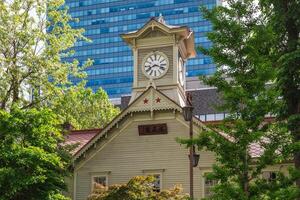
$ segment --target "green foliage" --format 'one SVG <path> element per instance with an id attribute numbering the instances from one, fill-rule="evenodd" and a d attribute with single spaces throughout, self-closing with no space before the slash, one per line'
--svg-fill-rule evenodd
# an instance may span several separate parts
<path id="1" fill-rule="evenodd" d="M 23 199 L 39 199 L 60 200 L 67 199 L 60 192 L 65 189 L 64 178 L 68 175 L 67 168 L 69 166 L 70 156 L 66 151 L 67 147 L 62 148 L 58 145 L 64 141 L 57 127 L 64 122 L 71 122 L 77 128 L 86 128 L 101 127 L 108 123 L 119 111 L 109 101 L 106 93 L 101 89 L 95 94 L 89 89 L 84 89 L 82 82 L 79 86 L 72 86 L 68 79 L 70 76 L 84 78 L 86 74 L 81 71 L 92 63 L 89 59 L 83 66 L 78 66 L 79 62 L 75 60 L 63 63 L 62 59 L 71 56 L 74 52 L 72 48 L 77 40 L 87 40 L 82 34 L 84 29 L 73 29 L 68 22 L 75 21 L 68 13 L 63 0 L 13 0 L 0 2 L 0 139 L 0 200 Z M 55 113 L 45 108 L 45 107 L 50 107 Z"/>
<path id="2" fill-rule="evenodd" d="M 295 165 L 300 174 L 300 106 L 300 30 L 300 2 L 296 0 L 284 1 L 286 0 L 260 0 L 260 4 L 263 12 L 268 20 L 268 29 L 272 30 L 273 37 L 275 38 L 270 48 L 271 49 L 270 54 L 273 58 L 273 64 L 277 71 L 277 76 L 276 83 L 281 94 L 282 99 L 284 103 L 279 114 L 282 120 L 286 120 L 288 124 L 288 128 L 291 132 L 294 138 L 294 143 L 293 147 L 295 156 L 294 157 Z M 300 179 L 298 179 L 296 183 L 300 189 Z"/>
<path id="3" fill-rule="evenodd" d="M 299 104 L 300 106 L 300 90 L 299 86 L 300 82 L 300 47 L 299 43 L 300 37 L 300 2 L 295 0 L 288 1 L 280 0 L 260 0 L 261 9 L 268 20 L 268 29 L 272 30 L 273 37 L 275 38 L 271 47 L 271 54 L 273 57 L 273 64 L 278 70 L 277 79 L 277 83 L 282 92 L 282 96 L 286 105 L 282 115 L 295 115 L 300 113 Z"/>
<path id="4" fill-rule="evenodd" d="M 211 21 L 213 26 L 213 30 L 207 37 L 214 43 L 210 49 L 198 48 L 204 54 L 212 57 L 217 67 L 217 71 L 213 76 L 201 78 L 206 84 L 217 87 L 225 102 L 218 110 L 229 113 L 229 117 L 222 123 L 202 132 L 194 141 L 186 140 L 179 141 L 189 146 L 193 144 L 197 145 L 200 150 L 208 150 L 215 153 L 217 162 L 213 167 L 213 172 L 207 175 L 208 179 L 218 180 L 218 184 L 214 189 L 214 193 L 209 199 L 227 200 L 232 199 L 238 200 L 257 199 L 295 199 L 299 193 L 293 184 L 294 177 L 284 176 L 282 171 L 278 172 L 276 180 L 272 181 L 267 181 L 261 178 L 262 170 L 271 165 L 284 163 L 292 158 L 291 144 L 292 139 L 287 126 L 284 122 L 267 122 L 263 121 L 268 114 L 277 114 L 278 108 L 282 107 L 282 102 L 278 99 L 280 93 L 273 83 L 278 74 L 273 65 L 275 57 L 272 53 L 271 47 L 276 39 L 263 12 L 259 12 L 260 8 L 256 1 L 248 0 L 241 1 L 237 0 L 228 0 L 226 7 L 220 6 L 211 10 L 202 8 L 203 16 Z M 253 144 L 262 146 L 263 152 L 258 156 L 251 155 L 251 148 Z"/>
<path id="5" fill-rule="evenodd" d="M 29 108 L 27 107 L 39 106 L 44 102 L 52 98 L 62 88 L 57 86 L 69 85 L 68 76 L 84 77 L 84 75 L 80 70 L 92 63 L 89 61 L 83 66 L 78 68 L 78 61 L 74 60 L 71 62 L 62 62 L 61 58 L 70 56 L 74 52 L 68 49 L 74 46 L 75 40 L 86 40 L 82 35 L 83 29 L 74 29 L 67 23 L 74 21 L 63 7 L 65 1 L 61 0 L 15 0 L 11 1 L 1 1 L 0 4 L 0 102 L 0 108 L 9 110 L 14 103 L 18 103 L 22 107 Z M 30 102 L 29 97 L 34 94 L 34 99 Z"/>
<path id="6" fill-rule="evenodd" d="M 106 92 L 101 88 L 95 93 L 90 89 L 85 89 L 83 84 L 67 88 L 61 93 L 54 98 L 52 106 L 54 111 L 59 115 L 63 123 L 70 123 L 76 129 L 98 128 L 102 128 L 112 120 L 119 112 L 119 108 L 115 107 L 110 101 Z"/>
<path id="7" fill-rule="evenodd" d="M 127 184 L 119 185 L 112 185 L 107 188 L 100 185 L 97 185 L 95 189 L 92 194 L 88 198 L 88 200 L 117 200 L 115 199 L 122 200 L 187 200 L 189 199 L 186 194 L 182 194 L 182 190 L 179 186 L 175 186 L 172 190 L 166 190 L 159 192 L 155 192 L 152 185 L 154 181 L 154 177 L 152 176 L 142 177 L 144 176 L 138 176 L 131 179 Z"/>
<path id="8" fill-rule="evenodd" d="M 64 180 L 68 175 L 69 155 L 58 145 L 64 140 L 58 129 L 58 122 L 55 115 L 50 111 L 46 109 L 39 110 L 33 109 L 26 111 L 13 107 L 10 113 L 0 109 L 0 200 L 15 200 L 20 199 L 41 200 L 39 199 L 59 200 L 68 199 L 60 194 L 66 188 Z"/>
<path id="9" fill-rule="evenodd" d="M 17 104 L 22 108 L 26 108 L 50 106 L 58 115 L 62 121 L 61 123 L 68 122 L 79 129 L 86 128 L 102 127 L 108 123 L 119 111 L 110 103 L 106 94 L 101 88 L 94 95 L 91 90 L 84 88 L 83 82 L 77 86 L 72 86 L 68 78 L 71 76 L 80 78 L 84 78 L 86 74 L 82 70 L 91 64 L 90 59 L 81 67 L 78 66 L 79 62 L 76 59 L 71 62 L 62 61 L 62 58 L 66 58 L 74 53 L 72 48 L 77 40 L 87 40 L 82 34 L 84 29 L 72 29 L 68 22 L 75 21 L 68 13 L 63 0 L 15 0 L 10 3 L 3 1 L 0 2 L 0 75 L 0 108 L 9 110 L 13 104 Z"/>

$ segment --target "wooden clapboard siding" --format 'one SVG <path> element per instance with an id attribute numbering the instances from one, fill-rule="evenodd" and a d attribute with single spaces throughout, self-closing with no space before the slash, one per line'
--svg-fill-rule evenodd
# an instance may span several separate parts
<path id="1" fill-rule="evenodd" d="M 162 188 L 167 189 L 172 187 L 176 184 L 181 184 L 185 192 L 189 193 L 189 171 L 188 150 L 175 141 L 175 137 L 188 138 L 188 124 L 185 122 L 180 113 L 175 113 L 172 111 L 155 111 L 152 119 L 149 112 L 137 113 L 122 120 L 118 129 L 114 129 L 109 135 L 115 135 L 114 139 L 101 149 L 91 158 L 78 168 L 75 171 L 77 181 L 75 190 L 76 192 L 76 200 L 85 200 L 91 191 L 91 178 L 93 174 L 104 174 L 108 176 L 108 185 L 126 183 L 132 177 L 140 175 L 146 175 L 145 171 L 150 173 L 155 171 L 162 172 Z M 212 171 L 212 166 L 215 161 L 214 154 L 203 150 L 200 154 L 200 158 L 198 167 L 194 168 L 194 193 L 196 198 L 202 198 L 204 193 L 204 180 L 203 175 L 207 172 Z M 168 127 L 168 134 L 161 135 L 138 136 L 138 125 L 147 124 L 154 124 L 156 123 L 166 123 Z M 288 174 L 287 170 L 288 164 L 269 166 L 263 171 L 280 171 Z M 201 134 L 198 125 L 194 125 L 195 134 Z"/>
<path id="2" fill-rule="evenodd" d="M 82 165 L 82 167 L 76 170 L 77 175 L 76 200 L 85 200 L 91 190 L 91 177 L 93 173 L 106 173 L 108 177 L 108 185 L 125 183 L 134 176 L 141 175 L 145 175 L 144 170 L 163 170 L 163 175 L 162 186 L 164 190 L 172 187 L 176 184 L 181 184 L 187 194 L 189 187 L 189 172 L 188 149 L 174 141 L 176 137 L 188 137 L 188 124 L 184 122 L 181 114 L 174 114 L 173 111 L 165 111 L 163 112 L 155 112 L 152 120 L 149 113 L 137 113 L 125 121 L 127 122 L 118 128 L 127 127 L 108 144 L 90 159 Z M 162 135 L 139 136 L 138 131 L 138 125 L 145 124 L 154 124 L 156 123 L 166 123 L 168 127 L 168 134 Z M 213 154 L 209 152 L 201 152 L 200 166 L 210 166 L 214 161 Z M 195 195 L 201 197 L 201 173 L 199 169 L 195 167 Z M 198 127 L 195 125 L 195 133 L 199 132 Z"/>

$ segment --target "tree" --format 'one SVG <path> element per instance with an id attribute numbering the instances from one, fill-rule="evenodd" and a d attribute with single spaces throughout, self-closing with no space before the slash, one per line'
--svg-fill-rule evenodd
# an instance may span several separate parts
<path id="1" fill-rule="evenodd" d="M 73 29 L 69 24 L 70 21 L 74 21 L 63 6 L 64 0 L 14 0 L 12 1 L 0 1 L 0 78 L 0 108 L 9 110 L 14 103 L 18 103 L 21 107 L 26 108 L 35 106 L 49 100 L 52 97 L 56 95 L 57 90 L 61 90 L 61 86 L 69 84 L 68 77 L 73 76 L 83 77 L 81 70 L 92 62 L 88 61 L 82 67 L 78 67 L 78 61 L 66 62 L 62 61 L 62 58 L 66 58 L 75 52 L 69 50 L 77 40 L 86 40 L 82 35 L 83 29 Z M 35 98 L 30 99 L 31 95 Z"/>
<path id="2" fill-rule="evenodd" d="M 119 109 L 113 105 L 110 101 L 106 92 L 101 88 L 95 93 L 90 89 L 84 88 L 84 83 L 79 85 L 70 87 L 64 90 L 53 100 L 53 104 L 51 106 L 54 112 L 58 114 L 63 124 L 64 123 L 70 123 L 76 129 L 99 128 L 103 128 L 107 124 L 119 113 Z"/>
<path id="3" fill-rule="evenodd" d="M 107 188 L 100 185 L 96 185 L 96 187 L 92 194 L 88 198 L 88 200 L 117 200 L 115 199 L 124 200 L 171 200 L 169 199 L 178 200 L 189 200 L 188 195 L 182 194 L 182 190 L 179 186 L 175 186 L 172 190 L 166 190 L 159 192 L 153 191 L 153 187 L 154 177 L 152 176 L 142 177 L 144 176 L 138 176 L 132 178 L 127 184 L 119 185 L 112 185 Z"/>
<path id="4" fill-rule="evenodd" d="M 218 184 L 214 189 L 214 193 L 209 199 L 233 199 L 237 200 L 256 199 L 294 199 L 299 193 L 293 185 L 293 179 L 278 172 L 276 180 L 268 181 L 261 178 L 262 170 L 269 165 L 279 164 L 288 160 L 291 156 L 290 148 L 291 137 L 284 122 L 275 122 L 267 123 L 263 120 L 269 113 L 274 116 L 277 112 L 277 108 L 281 106 L 281 102 L 278 98 L 280 94 L 272 83 L 276 77 L 276 70 L 274 70 L 270 48 L 275 40 L 272 31 L 268 27 L 263 13 L 259 12 L 259 5 L 253 0 L 228 0 L 226 6 L 220 6 L 210 10 L 202 8 L 202 14 L 213 24 L 213 30 L 207 37 L 214 43 L 210 50 L 200 47 L 200 51 L 204 54 L 212 57 L 217 67 L 216 73 L 210 77 L 202 77 L 203 81 L 209 85 L 217 87 L 225 102 L 219 109 L 229 114 L 228 118 L 222 123 L 202 132 L 195 140 L 178 140 L 189 146 L 193 144 L 197 145 L 199 149 L 209 150 L 215 153 L 217 162 L 213 167 L 213 172 L 208 174 L 206 178 L 218 180 Z M 256 156 L 251 153 L 251 148 L 254 144 L 260 146 L 262 151 Z"/>
<path id="5" fill-rule="evenodd" d="M 74 53 L 71 49 L 77 40 L 88 40 L 82 35 L 83 29 L 72 29 L 68 22 L 74 21 L 68 13 L 63 0 L 15 0 L 7 1 L 0 1 L 0 200 L 41 199 L 61 200 L 66 198 L 59 193 L 65 188 L 64 178 L 68 175 L 68 170 L 70 158 L 66 145 L 62 148 L 59 144 L 63 142 L 62 136 L 59 132 L 58 125 L 66 120 L 72 119 L 78 127 L 105 125 L 118 111 L 108 101 L 106 93 L 101 89 L 95 95 L 89 90 L 83 88 L 83 82 L 78 86 L 72 86 L 68 79 L 70 76 L 82 78 L 86 75 L 81 71 L 92 63 L 90 59 L 80 67 L 77 60 L 70 61 L 68 57 Z M 71 109 L 71 105 L 75 107 L 77 112 Z M 56 114 L 49 110 L 45 107 L 53 109 Z M 77 100 L 83 104 L 79 106 Z M 70 109 L 64 110 L 64 106 Z"/>
<path id="6" fill-rule="evenodd" d="M 70 157 L 68 153 L 59 145 L 63 142 L 63 137 L 58 129 L 59 123 L 56 116 L 50 111 L 46 109 L 36 110 L 37 109 L 21 110 L 19 108 L 13 107 L 10 113 L 0 109 L 0 199 L 3 200 L 38 200 L 42 199 L 57 200 L 64 200 L 69 199 L 60 194 L 62 190 L 66 190 L 65 179 L 68 175 L 68 169 Z"/>
<path id="7" fill-rule="evenodd" d="M 16 0 L 12 1 L 0 1 L 0 8 L 0 87 L 0 108 L 9 110 L 13 104 L 18 104 L 20 108 L 45 107 L 51 107 L 64 122 L 72 123 L 77 128 L 84 128 L 103 127 L 118 113 L 118 109 L 113 107 L 104 91 L 101 89 L 94 95 L 90 89 L 84 89 L 84 81 L 77 86 L 73 85 L 67 78 L 72 77 L 84 78 L 86 74 L 82 70 L 91 64 L 90 59 L 80 67 L 77 60 L 70 61 L 69 57 L 75 52 L 71 49 L 77 40 L 88 40 L 82 34 L 84 29 L 72 29 L 68 22 L 75 21 L 68 13 L 63 0 Z"/>
<path id="8" fill-rule="evenodd" d="M 300 150 L 299 146 L 300 138 L 300 43 L 299 45 L 300 37 L 300 2 L 296 0 L 292 0 L 288 1 L 284 0 L 260 0 L 261 9 L 268 20 L 268 28 L 272 31 L 274 39 L 271 48 L 271 54 L 274 59 L 272 60 L 274 68 L 278 71 L 276 79 L 276 83 L 281 94 L 284 104 L 279 115 L 281 119 L 287 121 L 289 130 L 292 134 L 294 138 L 294 160 L 295 166 L 300 174 Z M 296 182 L 299 188 L 300 186 L 300 177 Z"/>

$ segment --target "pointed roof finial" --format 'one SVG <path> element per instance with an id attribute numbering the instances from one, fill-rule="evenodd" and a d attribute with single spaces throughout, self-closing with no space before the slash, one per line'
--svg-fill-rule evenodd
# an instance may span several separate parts
<path id="1" fill-rule="evenodd" d="M 159 14 L 158 22 L 163 23 L 161 24 L 165 24 L 165 21 L 162 15 L 162 13 Z"/>

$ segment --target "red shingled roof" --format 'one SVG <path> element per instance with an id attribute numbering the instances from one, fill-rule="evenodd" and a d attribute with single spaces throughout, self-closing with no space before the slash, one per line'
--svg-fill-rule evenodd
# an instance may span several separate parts
<path id="1" fill-rule="evenodd" d="M 265 143 L 269 143 L 269 139 L 267 138 L 262 138 L 260 141 L 251 143 L 248 148 L 249 155 L 253 158 L 258 158 L 263 155 L 263 154 L 265 150 L 262 144 Z M 196 118 L 206 125 L 217 125 L 222 123 L 222 120 L 214 121 L 202 121 L 198 118 Z M 216 131 L 221 135 L 227 139 L 232 142 L 234 142 L 234 138 L 230 136 L 225 133 L 223 133 L 217 130 L 214 131 Z M 269 123 L 274 121 L 275 119 L 275 117 L 265 117 L 264 122 L 265 123 Z"/>
<path id="2" fill-rule="evenodd" d="M 85 130 L 71 130 L 69 134 L 66 137 L 65 145 L 79 144 L 78 145 L 73 151 L 72 154 L 74 155 L 97 134 L 101 132 L 102 129 L 87 129 Z M 258 143 L 251 143 L 249 147 L 249 153 L 251 157 L 255 158 L 259 157 L 263 154 L 264 150 L 264 148 Z M 221 135 L 233 142 L 235 140 L 227 135 L 227 134 L 218 132 L 221 134 Z M 209 124 L 211 123 L 207 123 L 205 124 Z"/>
<path id="3" fill-rule="evenodd" d="M 100 133 L 102 129 L 88 129 L 84 130 L 71 130 L 69 134 L 66 137 L 65 145 L 69 145 L 74 144 L 78 144 L 78 146 L 73 150 L 72 154 L 74 155 L 99 133 Z M 258 143 L 251 143 L 248 149 L 250 156 L 254 158 L 260 157 L 263 153 L 264 149 L 261 144 L 257 142 Z M 208 121 L 204 122 L 199 119 L 200 118 L 195 117 L 193 118 L 207 125 L 209 125 L 219 124 L 223 121 Z M 221 135 L 229 140 L 229 141 L 234 142 L 234 138 L 231 137 L 224 133 L 218 131 Z M 271 117 L 265 119 L 265 122 L 269 122 L 275 120 L 273 119 L 275 118 Z M 262 141 L 266 142 L 264 140 L 264 139 Z"/>
<path id="4" fill-rule="evenodd" d="M 257 143 L 251 143 L 248 149 L 249 153 L 252 158 L 258 158 L 263 155 L 264 151 L 264 149 L 261 144 Z"/>
<path id="5" fill-rule="evenodd" d="M 78 146 L 74 149 L 72 153 L 73 155 L 77 152 L 87 143 L 98 133 L 101 132 L 101 129 L 87 129 L 85 130 L 71 130 L 69 134 L 66 137 L 66 139 L 65 144 L 67 145 L 78 144 Z"/>

